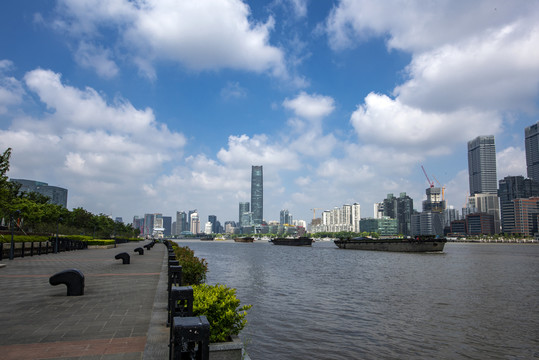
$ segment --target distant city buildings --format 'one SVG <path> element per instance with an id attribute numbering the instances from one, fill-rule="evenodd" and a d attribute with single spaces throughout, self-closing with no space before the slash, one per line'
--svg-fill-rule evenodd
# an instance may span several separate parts
<path id="1" fill-rule="evenodd" d="M 49 203 L 62 206 L 62 207 L 67 208 L 67 204 L 68 190 L 60 187 L 48 185 L 47 183 L 34 180 L 22 179 L 10 179 L 11 182 L 15 182 L 21 185 L 20 189 L 20 193 L 29 193 L 34 192 L 40 194 L 49 198 Z"/>
<path id="2" fill-rule="evenodd" d="M 346 204 L 340 208 L 336 207 L 331 210 L 325 210 L 322 214 L 320 224 L 315 225 L 314 221 L 311 225 L 311 232 L 338 232 L 342 231 L 353 232 L 360 232 L 360 206 L 357 202 L 352 205 Z"/>

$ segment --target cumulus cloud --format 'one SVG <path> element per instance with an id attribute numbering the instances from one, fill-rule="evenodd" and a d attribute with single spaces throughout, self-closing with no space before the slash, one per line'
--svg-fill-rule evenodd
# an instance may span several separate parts
<path id="1" fill-rule="evenodd" d="M 325 23 L 325 27 L 329 37 L 329 43 L 335 50 L 353 46 L 374 36 L 379 37 L 387 37 L 387 46 L 391 49 L 397 49 L 413 52 L 420 52 L 456 42 L 468 37 L 481 35 L 489 32 L 494 28 L 503 27 L 516 19 L 523 18 L 533 24 L 539 11 L 536 3 L 524 0 L 520 0 L 509 3 L 502 0 L 465 1 L 443 0 L 427 6 L 423 1 L 417 0 L 404 2 L 397 0 L 379 2 L 367 0 L 341 0 L 332 10 Z"/>
<path id="2" fill-rule="evenodd" d="M 145 75 L 151 78 L 156 76 L 151 62 L 162 60 L 174 61 L 196 71 L 215 70 L 225 68 L 259 72 L 268 72 L 276 76 L 287 77 L 282 50 L 269 44 L 269 37 L 275 23 L 272 17 L 261 23 L 255 23 L 250 20 L 250 9 L 248 5 L 239 0 L 183 1 L 134 2 L 126 0 L 106 1 L 93 1 L 63 0 L 58 8 L 58 17 L 55 22 L 56 28 L 67 31 L 77 38 L 99 40 L 100 32 L 111 28 L 118 33 L 117 45 L 127 52 Z M 91 62 L 91 66 L 108 74 L 114 69 L 109 50 L 97 46 L 90 50 L 90 56 L 81 56 L 75 57 L 83 64 Z"/>
<path id="3" fill-rule="evenodd" d="M 24 94 L 24 90 L 19 80 L 7 75 L 14 67 L 12 61 L 4 59 L 5 60 L 0 60 L 0 115 L 6 113 L 9 107 L 20 103 Z"/>
<path id="4" fill-rule="evenodd" d="M 525 27 L 523 22 L 516 23 L 492 30 L 484 36 L 471 38 L 415 55 L 405 70 L 411 79 L 396 87 L 395 93 L 402 102 L 425 109 L 449 111 L 464 107 L 471 107 L 481 110 L 521 110 L 531 112 L 537 107 L 536 101 L 539 90 L 539 37 L 539 25 Z"/>
<path id="5" fill-rule="evenodd" d="M 104 78 L 111 78 L 117 75 L 119 69 L 115 62 L 111 60 L 112 54 L 111 50 L 82 41 L 79 45 L 79 47 L 75 54 L 75 59 L 81 66 L 93 69 L 100 76 Z"/>
<path id="6" fill-rule="evenodd" d="M 228 149 L 221 148 L 217 154 L 218 159 L 229 166 L 238 167 L 243 167 L 259 164 L 279 167 L 283 169 L 293 169 L 299 166 L 299 160 L 296 154 L 290 152 L 280 144 L 271 142 L 266 135 L 256 135 L 252 137 L 245 135 L 239 136 L 229 136 L 228 141 Z"/>
<path id="7" fill-rule="evenodd" d="M 324 96 L 316 94 L 310 95 L 302 91 L 295 99 L 286 99 L 282 102 L 284 107 L 293 111 L 297 116 L 311 120 L 316 120 L 327 116 L 332 113 L 335 107 L 334 104 L 334 99 L 328 96 Z"/>
<path id="8" fill-rule="evenodd" d="M 497 168 L 497 175 L 499 180 L 507 176 L 511 176 L 522 175 L 526 177 L 527 172 L 526 163 L 525 151 L 521 148 L 511 146 L 507 148 L 497 152 L 496 156 Z"/>
<path id="9" fill-rule="evenodd" d="M 69 188 L 71 194 L 75 195 L 68 204 L 73 207 L 83 205 L 76 203 L 76 199 L 84 199 L 84 206 L 92 210 L 124 208 L 122 201 L 136 202 L 136 194 L 143 191 L 143 181 L 152 181 L 165 163 L 181 156 L 186 141 L 183 135 L 169 130 L 167 126 L 157 121 L 151 109 L 138 110 L 126 100 L 116 98 L 112 103 L 92 88 L 80 89 L 64 84 L 60 75 L 49 70 L 38 69 L 25 73 L 24 84 L 29 93 L 36 95 L 49 110 L 37 118 L 27 116 L 14 118 L 10 127 L 0 131 L 0 147 L 13 147 L 13 160 L 12 175 L 33 178 Z"/>
<path id="10" fill-rule="evenodd" d="M 488 133 L 499 133 L 501 126 L 501 117 L 494 112 L 478 112 L 468 109 L 464 109 L 448 113 L 426 111 L 403 104 L 399 98 L 392 99 L 386 95 L 370 93 L 363 102 L 351 116 L 351 122 L 360 139 L 367 144 L 375 144 L 381 147 L 387 147 L 398 148 L 400 152 L 413 153 L 422 153 L 426 155 L 434 155 L 447 154 L 455 144 L 466 140 L 475 137 L 477 133 L 482 133 L 485 129 L 489 129 Z"/>

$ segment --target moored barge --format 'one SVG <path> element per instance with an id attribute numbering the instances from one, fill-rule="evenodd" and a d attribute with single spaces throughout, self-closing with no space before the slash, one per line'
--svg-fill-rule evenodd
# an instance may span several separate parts
<path id="1" fill-rule="evenodd" d="M 427 237 L 422 235 L 422 237 L 410 238 L 394 238 L 378 239 L 366 237 L 361 237 L 346 239 L 335 240 L 334 242 L 340 249 L 368 250 L 379 251 L 404 252 L 439 252 L 443 251 L 445 244 L 447 240 L 444 238 L 439 238 L 431 236 Z"/>
<path id="2" fill-rule="evenodd" d="M 296 238 L 275 238 L 269 241 L 276 245 L 299 246 L 311 246 L 313 241 L 313 239 L 312 238 L 304 237 L 300 237 Z"/>

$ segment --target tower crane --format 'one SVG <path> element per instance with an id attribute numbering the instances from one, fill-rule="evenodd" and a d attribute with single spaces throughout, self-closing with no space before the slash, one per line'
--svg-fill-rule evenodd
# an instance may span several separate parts
<path id="1" fill-rule="evenodd" d="M 313 221 L 315 218 L 315 214 L 317 209 L 318 210 L 322 208 L 311 208 L 313 209 L 309 209 L 313 211 Z"/>
<path id="2" fill-rule="evenodd" d="M 442 192 L 442 201 L 446 200 L 445 199 L 444 194 L 445 190 L 445 186 L 441 185 L 440 183 L 434 175 L 432 175 L 435 180 L 441 188 Z"/>
<path id="3" fill-rule="evenodd" d="M 434 187 L 434 182 L 431 181 L 428 176 L 422 164 L 421 167 L 426 178 L 431 188 Z"/>

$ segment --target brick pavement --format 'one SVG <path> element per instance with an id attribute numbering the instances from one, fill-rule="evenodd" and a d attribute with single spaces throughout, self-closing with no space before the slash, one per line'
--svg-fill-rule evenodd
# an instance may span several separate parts
<path id="1" fill-rule="evenodd" d="M 168 357 L 168 330 L 166 326 L 166 246 L 157 243 L 150 251 L 144 249 L 144 256 L 133 251 L 147 242 L 119 244 L 117 248 L 81 250 L 1 261 L 7 266 L 0 268 L 0 358 L 5 360 L 48 359 L 163 359 Z M 85 277 L 84 296 L 66 296 L 66 285 L 51 286 L 48 281 L 49 277 L 57 272 L 72 268 L 80 269 Z M 131 263 L 123 265 L 121 260 L 115 260 L 114 255 L 125 251 L 131 256 Z"/>

